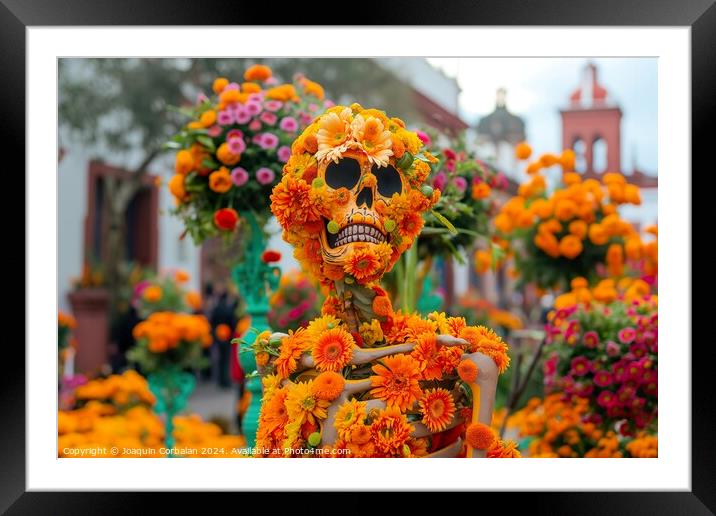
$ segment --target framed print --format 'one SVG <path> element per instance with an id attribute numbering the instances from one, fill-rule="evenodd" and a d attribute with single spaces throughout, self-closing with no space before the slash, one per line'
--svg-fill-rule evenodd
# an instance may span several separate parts
<path id="1" fill-rule="evenodd" d="M 708 2 L 648 4 L 636 1 L 616 6 L 572 3 L 436 6 L 391 4 L 370 26 L 339 26 L 322 14 L 307 27 L 253 5 L 239 19 L 219 18 L 220 5 L 186 6 L 180 14 L 168 7 L 76 3 L 66 10 L 45 2 L 3 2 L 3 36 L 8 144 L 25 149 L 27 334 L 23 368 L 9 367 L 3 396 L 7 409 L 3 507 L 18 513 L 47 511 L 46 504 L 75 511 L 111 504 L 86 491 L 385 491 L 540 491 L 552 513 L 573 513 L 583 506 L 622 513 L 709 513 L 714 507 L 712 433 L 704 418 L 712 404 L 704 381 L 709 351 L 692 343 L 691 264 L 691 169 L 706 148 L 706 130 L 713 113 L 715 7 Z M 141 508 L 142 501 L 124 495 L 122 512 Z"/>

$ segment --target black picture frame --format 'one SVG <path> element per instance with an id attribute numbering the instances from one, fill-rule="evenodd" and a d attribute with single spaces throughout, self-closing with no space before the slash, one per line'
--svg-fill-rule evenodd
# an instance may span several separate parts
<path id="1" fill-rule="evenodd" d="M 367 25 L 428 25 L 691 26 L 692 120 L 692 163 L 707 165 L 701 173 L 710 174 L 713 168 L 711 126 L 716 117 L 716 5 L 713 0 L 511 0 L 434 2 L 397 0 L 377 3 L 353 19 Z M 32 26 L 93 25 L 267 25 L 294 25 L 302 21 L 312 25 L 336 25 L 335 9 L 315 1 L 311 14 L 292 9 L 279 10 L 271 3 L 206 0 L 199 2 L 163 0 L 108 1 L 104 0 L 0 0 L 0 80 L 3 144 L 21 159 L 15 170 L 24 169 L 25 135 L 26 27 Z M 510 508 L 525 504 L 530 513 L 567 514 L 712 514 L 716 509 L 716 439 L 709 420 L 715 406 L 708 381 L 715 353 L 711 338 L 697 343 L 693 333 L 692 360 L 692 492 L 550 493 L 508 494 Z M 127 493 L 51 493 L 25 492 L 25 355 L 23 347 L 4 345 L 3 360 L 12 364 L 1 376 L 0 402 L 2 406 L 0 473 L 0 510 L 9 514 L 36 514 L 133 513 L 146 511 L 146 497 Z M 25 250 L 18 245 L 9 265 L 15 271 L 25 264 Z M 177 502 L 188 508 L 187 497 L 177 494 L 162 496 L 167 508 Z M 24 180 L 16 173 L 15 178 L 24 192 Z M 706 301 L 701 310 L 711 309 L 713 302 Z M 705 312 L 695 320 L 710 320 Z M 19 303 L 5 309 L 18 310 Z M 247 510 L 251 504 L 246 501 L 241 504 Z M 698 206 L 709 206 L 707 199 Z M 217 500 L 212 500 L 213 507 L 219 507 Z"/>

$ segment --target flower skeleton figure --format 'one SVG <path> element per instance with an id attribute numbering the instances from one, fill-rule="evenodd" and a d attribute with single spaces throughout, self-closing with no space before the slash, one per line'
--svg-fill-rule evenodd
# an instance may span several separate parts
<path id="1" fill-rule="evenodd" d="M 271 208 L 283 229 L 283 238 L 295 247 L 294 255 L 309 273 L 331 290 L 318 317 L 305 327 L 287 334 L 263 332 L 252 345 L 264 388 L 256 445 L 259 456 L 387 457 L 515 456 L 514 447 L 499 440 L 490 428 L 497 377 L 509 364 L 506 345 L 490 328 L 467 326 L 464 319 L 434 312 L 426 318 L 393 310 L 387 294 L 377 282 L 414 243 L 423 225 L 422 214 L 436 204 L 441 193 L 424 183 L 436 158 L 421 149 L 422 141 L 397 118 L 389 118 L 382 111 L 354 106 L 335 106 L 313 121 L 291 146 L 292 153 L 271 196 Z"/>

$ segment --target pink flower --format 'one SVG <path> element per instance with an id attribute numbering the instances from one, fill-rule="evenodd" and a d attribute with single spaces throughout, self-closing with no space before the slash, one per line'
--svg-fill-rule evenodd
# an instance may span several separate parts
<path id="1" fill-rule="evenodd" d="M 240 87 L 238 83 L 234 82 L 230 83 L 225 87 L 225 89 L 236 90 L 240 90 Z"/>
<path id="2" fill-rule="evenodd" d="M 455 160 L 457 156 L 457 154 L 451 149 L 447 148 L 443 150 L 443 152 L 444 156 L 449 160 Z"/>
<path id="3" fill-rule="evenodd" d="M 231 171 L 231 176 L 233 183 L 237 186 L 241 186 L 245 184 L 249 179 L 249 174 L 244 168 L 240 167 L 236 167 Z"/>
<path id="4" fill-rule="evenodd" d="M 211 127 L 207 130 L 208 137 L 209 136 L 213 138 L 219 137 L 218 136 L 222 133 L 222 129 L 220 125 L 215 125 Z"/>
<path id="5" fill-rule="evenodd" d="M 277 154 L 280 161 L 284 163 L 288 161 L 291 155 L 291 151 L 290 147 L 286 146 L 283 146 L 278 149 Z"/>
<path id="6" fill-rule="evenodd" d="M 210 99 L 202 92 L 200 92 L 197 96 L 196 104 L 201 104 Z"/>
<path id="7" fill-rule="evenodd" d="M 287 316 L 291 319 L 296 319 L 301 316 L 303 312 L 300 308 L 301 307 L 295 307 L 289 311 Z"/>
<path id="8" fill-rule="evenodd" d="M 278 112 L 276 111 L 280 110 L 283 105 L 284 104 L 280 101 L 276 100 L 269 100 L 265 102 L 264 103 L 264 108 L 269 111 L 274 112 Z"/>
<path id="9" fill-rule="evenodd" d="M 273 149 L 278 145 L 279 141 L 278 137 L 274 134 L 270 133 L 263 133 L 259 142 L 259 145 L 264 149 Z"/>
<path id="10" fill-rule="evenodd" d="M 239 137 L 236 137 L 228 139 L 228 147 L 232 154 L 239 155 L 243 153 L 246 148 L 246 145 L 243 139 Z"/>
<path id="11" fill-rule="evenodd" d="M 227 110 L 223 110 L 219 112 L 217 120 L 218 124 L 223 126 L 233 124 L 235 120 L 235 115 L 233 111 Z"/>
<path id="12" fill-rule="evenodd" d="M 262 126 L 261 122 L 257 119 L 253 119 L 249 124 L 249 128 L 250 130 L 255 132 L 260 130 Z"/>
<path id="13" fill-rule="evenodd" d="M 634 339 L 636 335 L 635 329 L 630 327 L 626 327 L 619 331 L 618 335 L 619 339 L 622 343 L 627 344 L 631 343 Z"/>
<path id="14" fill-rule="evenodd" d="M 579 356 L 572 359 L 571 364 L 571 373 L 577 376 L 584 376 L 589 373 L 592 369 L 592 364 L 587 358 L 582 356 Z"/>
<path id="15" fill-rule="evenodd" d="M 238 138 L 243 138 L 243 133 L 244 132 L 239 129 L 232 129 L 227 133 L 226 137 L 227 141 L 231 139 Z"/>
<path id="16" fill-rule="evenodd" d="M 334 102 L 330 100 L 326 100 L 324 103 L 324 107 L 327 109 L 331 107 L 335 106 L 335 104 Z"/>
<path id="17" fill-rule="evenodd" d="M 438 190 L 439 190 L 443 191 L 447 183 L 447 175 L 442 171 L 437 174 L 433 180 L 433 187 Z"/>
<path id="18" fill-rule="evenodd" d="M 266 81 L 265 79 L 264 84 L 271 86 L 273 85 L 277 85 L 279 81 L 278 80 L 275 76 L 271 76 L 273 77 L 269 77 Z"/>
<path id="19" fill-rule="evenodd" d="M 318 104 L 312 103 L 310 104 L 309 104 L 308 108 L 310 112 L 314 112 L 318 110 L 319 108 Z"/>
<path id="20" fill-rule="evenodd" d="M 256 102 L 261 103 L 263 99 L 263 93 L 261 92 L 256 92 L 258 93 L 253 93 L 249 94 L 248 101 L 251 102 Z"/>
<path id="21" fill-rule="evenodd" d="M 633 356 L 634 354 L 634 357 L 639 358 L 643 357 L 646 355 L 647 349 L 646 344 L 642 343 L 633 343 L 630 347 L 630 351 Z"/>
<path id="22" fill-rule="evenodd" d="M 613 392 L 605 391 L 600 392 L 597 398 L 597 404 L 605 408 L 612 407 L 616 402 L 616 398 Z"/>
<path id="23" fill-rule="evenodd" d="M 429 135 L 423 131 L 417 130 L 416 133 L 419 138 L 423 143 L 426 146 L 430 146 L 431 142 L 431 139 Z"/>
<path id="24" fill-rule="evenodd" d="M 467 188 L 467 181 L 464 177 L 460 176 L 458 176 L 453 179 L 453 184 L 460 192 L 464 192 Z"/>
<path id="25" fill-rule="evenodd" d="M 290 133 L 296 132 L 298 129 L 298 123 L 295 118 L 288 116 L 283 118 L 280 122 L 279 127 L 283 130 Z"/>
<path id="26" fill-rule="evenodd" d="M 599 337 L 596 331 L 587 331 L 583 336 L 583 342 L 585 346 L 592 349 L 597 347 L 599 343 Z"/>
<path id="27" fill-rule="evenodd" d="M 266 124 L 272 126 L 276 124 L 277 120 L 277 116 L 273 113 L 268 111 L 265 111 L 260 114 L 259 119 Z"/>
<path id="28" fill-rule="evenodd" d="M 299 117 L 300 124 L 303 126 L 309 125 L 311 123 L 313 119 L 312 115 L 306 113 L 302 113 Z"/>
<path id="29" fill-rule="evenodd" d="M 605 387 L 611 384 L 613 380 L 612 376 L 609 372 L 604 370 L 600 370 L 595 373 L 594 378 L 594 384 L 600 387 Z"/>
<path id="30" fill-rule="evenodd" d="M 612 357 L 618 355 L 620 352 L 620 348 L 618 344 L 617 344 L 613 341 L 608 341 L 606 345 L 606 351 L 607 355 Z"/>
<path id="31" fill-rule="evenodd" d="M 265 167 L 261 167 L 256 173 L 256 179 L 259 183 L 263 185 L 267 185 L 273 182 L 275 178 L 275 173 L 269 168 Z"/>
<path id="32" fill-rule="evenodd" d="M 261 111 L 262 110 L 261 105 L 260 103 L 256 102 L 247 102 L 245 105 L 246 111 L 252 116 L 258 115 Z"/>
<path id="33" fill-rule="evenodd" d="M 235 113 L 236 123 L 242 125 L 246 124 L 251 120 L 251 116 L 246 109 L 242 105 L 242 107 L 236 110 Z"/>

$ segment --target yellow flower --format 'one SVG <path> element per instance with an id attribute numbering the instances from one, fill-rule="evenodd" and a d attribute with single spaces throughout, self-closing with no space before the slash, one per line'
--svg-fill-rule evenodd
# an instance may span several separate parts
<path id="1" fill-rule="evenodd" d="M 383 332 L 380 323 L 377 319 L 372 319 L 370 323 L 366 322 L 362 323 L 359 329 L 359 332 L 366 346 L 372 346 L 377 343 L 381 342 L 384 338 Z"/>

